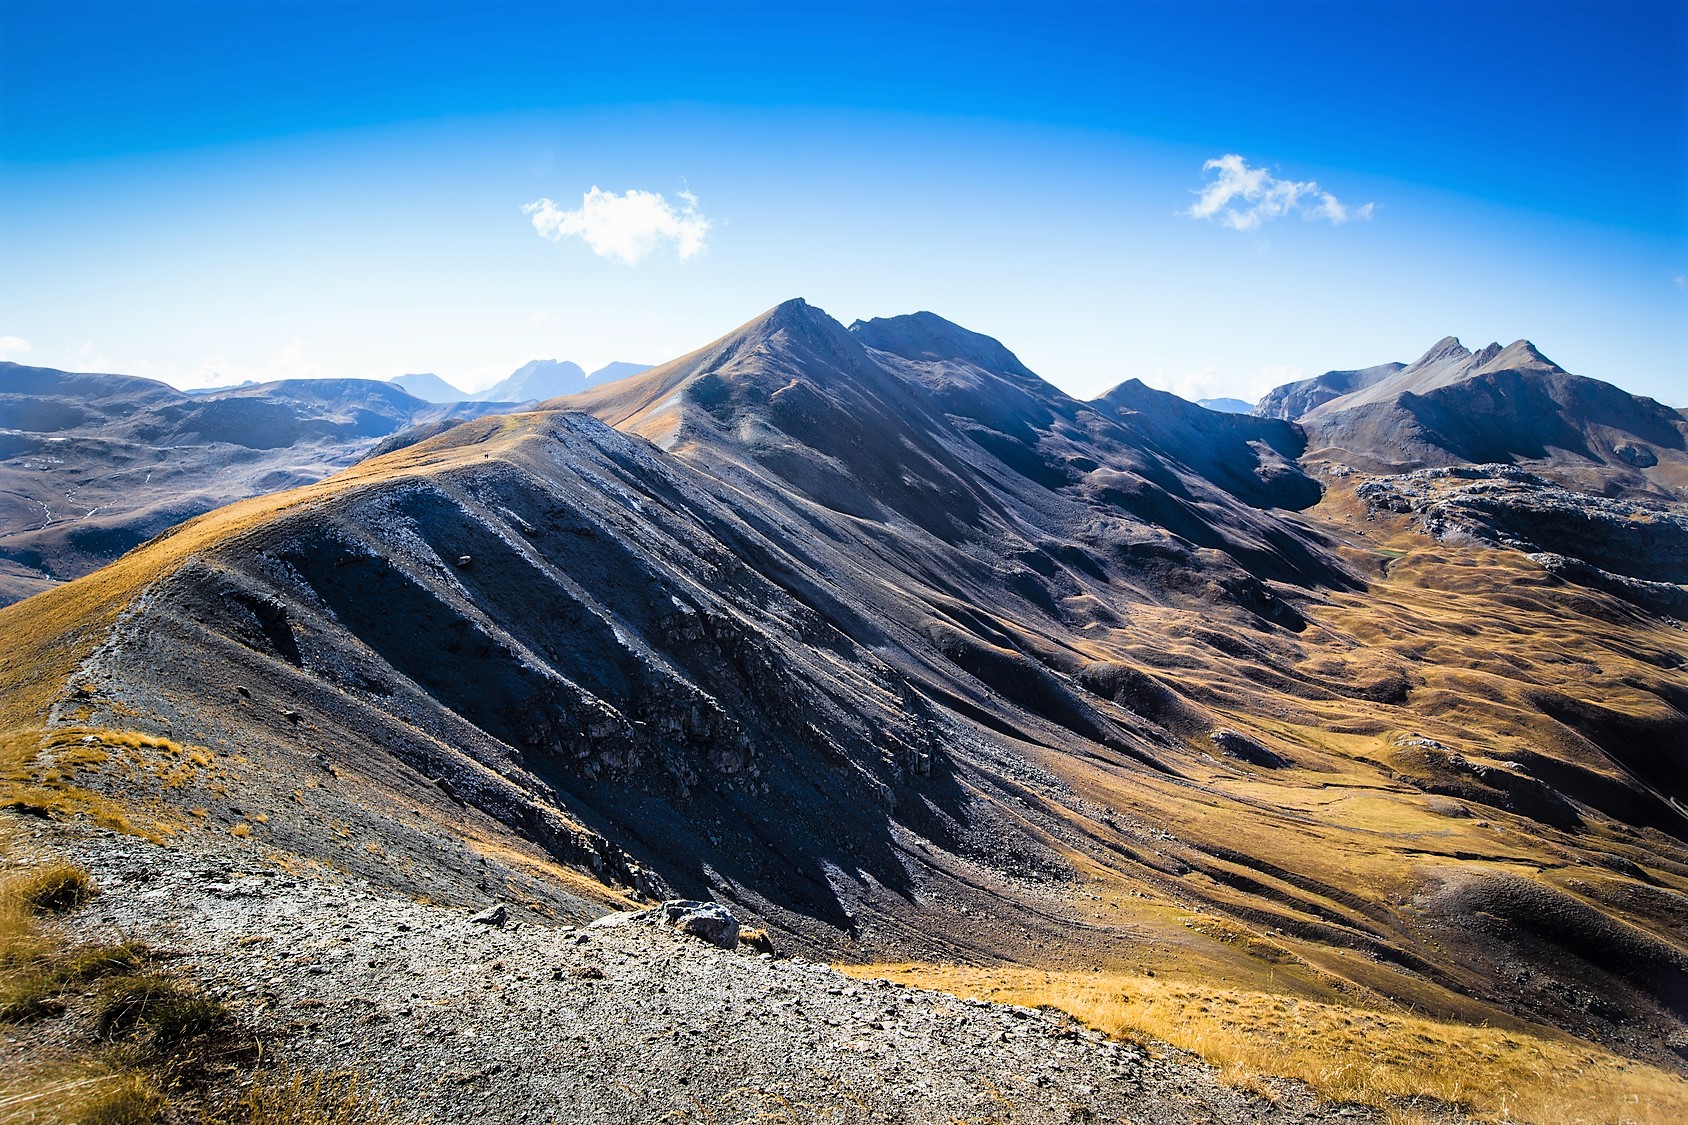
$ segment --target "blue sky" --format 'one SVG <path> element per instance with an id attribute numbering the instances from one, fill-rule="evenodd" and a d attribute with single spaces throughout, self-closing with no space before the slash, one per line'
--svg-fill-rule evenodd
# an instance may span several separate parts
<path id="1" fill-rule="evenodd" d="M 1529 337 L 1562 365 L 1680 405 L 1688 399 L 1688 7 L 1679 3 L 1343 3 L 586 5 L 498 3 L 0 3 L 0 359 L 152 375 L 186 386 L 288 375 L 388 376 L 430 370 L 472 389 L 536 357 L 659 362 L 705 342 L 786 297 L 803 296 L 844 320 L 928 309 L 1001 339 L 1054 383 L 1086 396 L 1132 376 L 1186 394 L 1255 397 L 1276 381 L 1412 357 L 1448 333 L 1471 345 Z"/>

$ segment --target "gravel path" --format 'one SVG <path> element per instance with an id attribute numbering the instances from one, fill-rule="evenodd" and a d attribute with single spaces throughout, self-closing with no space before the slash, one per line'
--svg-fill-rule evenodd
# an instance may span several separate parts
<path id="1" fill-rule="evenodd" d="M 1217 1084 L 1209 1067 L 1170 1048 L 1153 1052 L 1106 1040 L 1061 1015 L 849 978 L 821 964 L 719 948 L 652 924 L 583 928 L 471 922 L 471 912 L 419 904 L 330 873 L 305 877 L 256 868 L 249 852 L 230 865 L 214 853 L 162 848 L 128 837 L 86 837 L 64 842 L 106 891 L 90 909 L 97 920 L 184 956 L 181 965 L 229 1003 L 288 1063 L 365 1073 L 370 1088 L 414 1115 L 440 1121 L 595 1123 L 622 1122 L 1086 1122 L 1189 1123 L 1377 1120 L 1370 1110 L 1319 1105 L 1293 1090 L 1274 1103 Z"/>

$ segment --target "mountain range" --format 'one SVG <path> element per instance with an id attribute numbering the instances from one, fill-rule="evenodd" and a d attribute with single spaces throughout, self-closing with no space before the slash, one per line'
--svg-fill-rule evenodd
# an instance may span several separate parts
<path id="1" fill-rule="evenodd" d="M 535 361 L 479 396 L 466 396 L 433 375 L 402 376 L 387 383 L 357 379 L 301 379 L 183 392 L 153 380 L 0 363 L 0 605 L 88 572 L 181 521 L 235 500 L 317 480 L 357 460 L 401 432 L 445 429 L 461 421 L 584 387 L 576 365 Z M 613 363 L 592 375 L 601 382 L 644 368 Z"/>
<path id="2" fill-rule="evenodd" d="M 1669 499 L 1688 487 L 1688 414 L 1605 383 L 1566 372 L 1524 339 L 1504 347 L 1494 342 L 1475 352 L 1448 336 L 1410 364 L 1391 363 L 1356 371 L 1337 371 L 1274 389 L 1255 407 L 1256 416 L 1294 420 L 1305 429 L 1317 456 L 1339 458 L 1380 473 L 1459 464 L 1501 463 L 1534 466 L 1545 474 L 1592 491 L 1616 491 Z"/>
<path id="3" fill-rule="evenodd" d="M 90 575 L 0 610 L 5 719 L 46 739 L 125 729 L 209 749 L 216 767 L 159 786 L 148 744 L 110 742 L 113 765 L 90 780 L 106 799 L 209 843 L 236 839 L 441 903 L 509 902 L 530 918 L 582 918 L 627 899 L 716 899 L 810 957 L 1186 974 L 1335 1003 L 1397 1004 L 1444 1018 L 1562 1029 L 1666 1066 L 1688 1019 L 1688 666 L 1668 603 L 1688 582 L 1680 414 L 1554 367 L 1526 343 L 1472 353 L 1447 340 L 1414 364 L 1334 374 L 1267 397 L 1257 416 L 1211 411 L 1130 380 L 1083 402 L 1042 380 L 999 342 L 926 312 L 844 324 L 794 299 L 683 358 L 512 414 L 432 421 L 332 476 L 199 515 Z"/>
<path id="4" fill-rule="evenodd" d="M 572 394 L 647 370 L 649 366 L 618 361 L 606 365 L 588 374 L 576 363 L 552 359 L 535 359 L 488 389 L 473 394 L 462 391 L 434 374 L 408 374 L 395 377 L 389 381 L 422 400 L 437 403 L 471 401 L 519 403 Z"/>

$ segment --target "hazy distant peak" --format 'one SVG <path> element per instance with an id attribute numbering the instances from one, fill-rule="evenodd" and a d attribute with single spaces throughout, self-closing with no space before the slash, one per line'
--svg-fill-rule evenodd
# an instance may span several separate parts
<path id="1" fill-rule="evenodd" d="M 1254 408 L 1254 403 L 1232 397 L 1218 397 L 1214 398 L 1204 398 L 1196 400 L 1196 404 L 1213 411 L 1223 413 L 1250 414 Z"/>
<path id="2" fill-rule="evenodd" d="M 433 403 L 448 403 L 468 400 L 471 396 L 433 373 L 397 375 L 388 381 L 416 398 Z"/>
<path id="3" fill-rule="evenodd" d="M 553 372 L 563 375 L 584 377 L 585 372 L 579 365 L 571 361 L 560 361 L 554 358 L 548 359 L 534 359 L 516 370 L 510 378 L 514 379 Z"/>
<path id="4" fill-rule="evenodd" d="M 993 372 L 1035 377 L 1033 373 L 1007 348 L 996 339 L 964 328 L 930 312 L 922 312 L 855 322 L 848 330 L 864 344 L 875 349 L 919 361 L 960 360 Z"/>
<path id="5" fill-rule="evenodd" d="M 492 387 L 474 396 L 477 401 L 520 402 L 550 398 L 579 392 L 585 388 L 586 378 L 584 370 L 577 364 L 570 361 L 560 361 L 553 358 L 532 360 Z"/>
<path id="6" fill-rule="evenodd" d="M 594 386 L 615 381 L 635 375 L 651 369 L 652 365 L 618 361 L 613 361 L 587 375 L 588 383 Z"/>

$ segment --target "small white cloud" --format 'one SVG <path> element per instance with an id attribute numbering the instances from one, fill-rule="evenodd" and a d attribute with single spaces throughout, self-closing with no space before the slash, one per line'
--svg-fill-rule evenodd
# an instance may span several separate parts
<path id="1" fill-rule="evenodd" d="M 183 389 L 237 385 L 248 381 L 262 383 L 286 379 L 312 379 L 336 377 L 338 372 L 307 354 L 308 342 L 295 337 L 285 346 L 269 355 L 261 364 L 254 365 L 233 361 L 221 355 L 203 359 L 190 374 L 179 374 L 172 368 L 168 375 L 152 375 Z M 131 370 L 136 374 L 153 374 L 138 368 L 149 366 L 143 364 Z"/>
<path id="2" fill-rule="evenodd" d="M 1169 391 L 1193 402 L 1203 399 L 1229 397 L 1251 402 L 1256 401 L 1269 390 L 1285 383 L 1298 381 L 1306 377 L 1302 368 L 1292 365 L 1268 365 L 1259 369 L 1258 374 L 1252 376 L 1227 373 L 1215 368 L 1204 368 L 1182 374 L 1169 375 L 1164 371 L 1157 371 L 1153 377 L 1144 377 L 1144 382 L 1156 388 Z"/>
<path id="3" fill-rule="evenodd" d="M 547 197 L 523 206 L 539 235 L 558 242 L 565 237 L 581 237 L 595 253 L 633 266 L 665 243 L 673 243 L 679 261 L 689 261 L 704 251 L 711 222 L 698 211 L 698 199 L 688 191 L 678 193 L 679 205 L 671 204 L 662 194 L 631 189 L 624 193 L 604 192 L 595 186 L 583 196 L 581 208 L 567 211 Z"/>
<path id="4" fill-rule="evenodd" d="M 1202 398 L 1225 397 L 1231 393 L 1229 381 L 1217 369 L 1205 368 L 1182 374 L 1168 375 L 1163 371 L 1157 371 L 1153 377 L 1142 380 L 1149 385 L 1170 392 L 1191 401 L 1196 401 Z"/>
<path id="5" fill-rule="evenodd" d="M 31 350 L 31 345 L 25 340 L 20 337 L 8 335 L 0 337 L 0 360 L 12 360 L 23 355 Z"/>
<path id="6" fill-rule="evenodd" d="M 1678 273 L 1672 279 L 1675 287 L 1680 291 L 1688 290 L 1688 275 Z M 0 342 L 0 346 L 3 346 L 3 342 Z M 5 338 L 8 339 L 16 339 L 14 338 Z"/>
<path id="7" fill-rule="evenodd" d="M 1313 181 L 1296 181 L 1274 177 L 1264 168 L 1250 167 L 1241 155 L 1227 154 L 1204 163 L 1203 172 L 1217 173 L 1197 194 L 1196 202 L 1183 213 L 1191 218 L 1217 220 L 1221 225 L 1240 231 L 1257 230 L 1263 223 L 1291 213 L 1300 213 L 1304 219 L 1323 219 L 1337 225 L 1353 220 L 1370 220 L 1376 205 L 1370 202 L 1357 206 L 1346 205 Z"/>
<path id="8" fill-rule="evenodd" d="M 1259 397 L 1269 390 L 1282 385 L 1303 380 L 1308 377 L 1301 367 L 1294 365 L 1281 364 L 1263 366 L 1257 379 L 1248 382 L 1249 390 L 1256 392 L 1255 397 Z"/>

